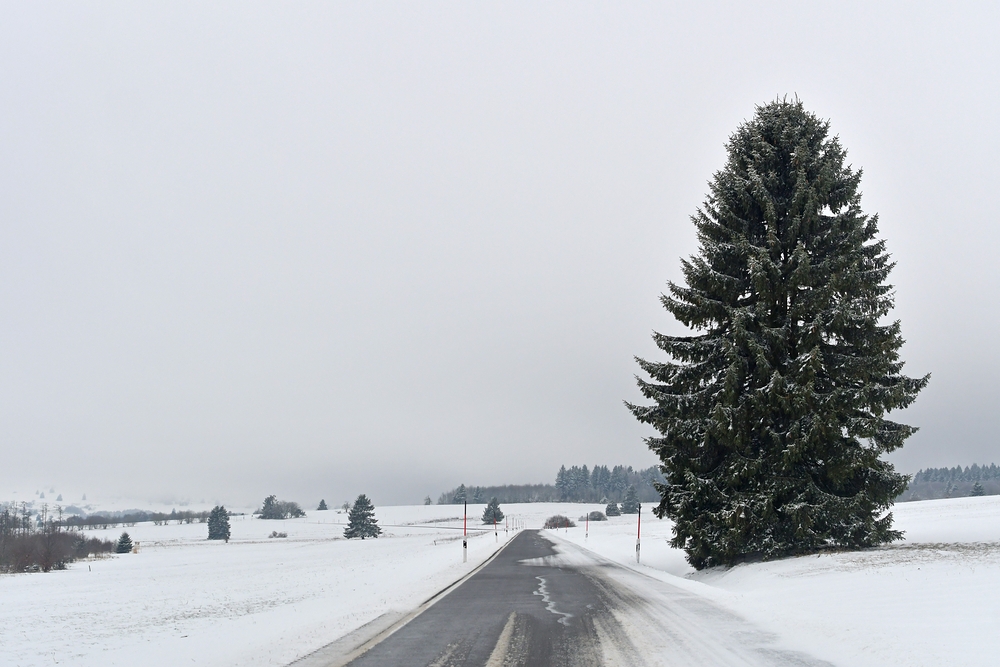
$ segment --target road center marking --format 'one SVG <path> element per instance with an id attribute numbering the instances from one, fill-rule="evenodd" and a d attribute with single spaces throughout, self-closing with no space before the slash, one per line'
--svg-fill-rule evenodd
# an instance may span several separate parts
<path id="1" fill-rule="evenodd" d="M 536 576 L 540 583 L 538 589 L 532 594 L 541 596 L 544 603 L 546 603 L 546 609 L 552 613 L 561 616 L 558 620 L 559 623 L 568 626 L 568 620 L 574 616 L 569 613 L 558 611 L 555 606 L 555 602 L 551 600 L 548 592 L 546 579 L 540 576 Z"/>

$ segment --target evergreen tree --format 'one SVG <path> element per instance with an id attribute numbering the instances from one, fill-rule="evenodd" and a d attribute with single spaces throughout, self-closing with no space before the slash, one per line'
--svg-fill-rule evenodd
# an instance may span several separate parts
<path id="1" fill-rule="evenodd" d="M 607 504 L 605 512 L 606 516 L 610 517 L 613 516 L 620 516 L 621 512 L 618 505 L 616 501 L 612 501 Z"/>
<path id="2" fill-rule="evenodd" d="M 231 532 L 229 515 L 224 506 L 216 506 L 211 511 L 208 518 L 208 540 L 224 540 L 228 542 Z"/>
<path id="3" fill-rule="evenodd" d="M 272 520 L 279 519 L 283 519 L 279 504 L 275 495 L 269 495 L 264 501 L 261 509 L 259 513 L 259 518 Z"/>
<path id="4" fill-rule="evenodd" d="M 618 465 L 612 469 L 610 480 L 610 489 L 612 497 L 620 498 L 628 485 L 628 477 L 627 472 L 624 466 Z"/>
<path id="5" fill-rule="evenodd" d="M 621 514 L 635 514 L 639 512 L 639 503 L 635 486 L 630 485 L 627 489 L 623 500 L 621 504 Z"/>
<path id="6" fill-rule="evenodd" d="M 472 502 L 476 504 L 484 502 L 483 501 L 482 491 L 480 487 L 476 487 L 475 492 L 474 490 L 473 498 Z"/>
<path id="7" fill-rule="evenodd" d="M 427 506 L 432 504 L 432 501 L 429 495 L 427 497 L 426 495 L 423 503 L 426 507 Z"/>
<path id="8" fill-rule="evenodd" d="M 609 496 L 610 471 L 607 466 L 595 466 L 591 475 L 591 484 L 593 488 L 597 493 L 597 497 Z"/>
<path id="9" fill-rule="evenodd" d="M 374 517 L 374 506 L 365 494 L 361 494 L 354 502 L 348 515 L 349 523 L 344 532 L 344 536 L 349 539 L 360 537 L 363 541 L 367 537 L 377 538 L 381 533 L 381 529 L 377 526 L 377 521 Z"/>
<path id="10" fill-rule="evenodd" d="M 984 487 L 977 481 L 973 486 L 970 493 L 971 496 L 984 496 L 985 492 Z"/>
<path id="11" fill-rule="evenodd" d="M 467 491 L 465 485 L 461 484 L 456 491 L 453 500 L 453 504 L 462 504 L 466 502 L 467 498 Z"/>
<path id="12" fill-rule="evenodd" d="M 123 532 L 117 542 L 116 547 L 116 553 L 120 554 L 131 553 L 133 546 L 133 544 L 127 532 Z"/>
<path id="13" fill-rule="evenodd" d="M 326 503 L 325 504 L 325 499 L 321 499 L 318 506 L 317 507 L 317 511 L 324 511 L 328 510 L 328 507 Z"/>
<path id="14" fill-rule="evenodd" d="M 258 514 L 260 519 L 276 520 L 305 517 L 305 513 L 298 504 L 297 502 L 287 501 L 280 501 L 273 495 L 266 497 Z"/>
<path id="15" fill-rule="evenodd" d="M 557 490 L 559 494 L 560 500 L 567 500 L 569 495 L 570 487 L 570 480 L 566 469 L 564 465 L 562 465 L 557 473 L 555 484 Z"/>
<path id="16" fill-rule="evenodd" d="M 654 406 L 627 405 L 639 421 L 653 425 L 661 435 L 646 440 L 661 461 L 666 483 L 656 485 L 662 499 L 655 513 L 675 520 L 673 546 L 686 549 L 688 561 L 697 568 L 734 563 L 749 555 L 773 557 L 834 545 L 855 548 L 873 546 L 901 538 L 887 510 L 908 481 L 879 455 L 898 449 L 915 428 L 885 419 L 886 412 L 907 407 L 929 379 L 902 376 L 900 323 L 880 323 L 893 307 L 892 287 L 885 282 L 893 265 L 882 240 L 877 239 L 877 218 L 860 210 L 860 172 L 844 164 L 846 155 L 837 138 L 828 136 L 829 124 L 808 113 L 797 100 L 766 104 L 729 139 L 727 163 L 713 178 L 704 206 L 693 217 L 700 246 L 697 255 L 681 263 L 686 285 L 669 284 L 669 293 L 661 298 L 664 307 L 695 334 L 688 336 L 653 335 L 656 343 L 672 360 L 663 362 L 636 360 L 652 381 L 638 380 L 641 392 Z"/>
<path id="17" fill-rule="evenodd" d="M 501 510 L 498 499 L 494 496 L 487 505 L 482 516 L 482 524 L 488 524 L 499 523 L 503 521 L 505 516 Z"/>

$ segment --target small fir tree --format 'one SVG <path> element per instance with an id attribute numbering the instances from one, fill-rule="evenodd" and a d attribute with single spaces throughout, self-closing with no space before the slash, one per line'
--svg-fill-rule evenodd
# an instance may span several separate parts
<path id="1" fill-rule="evenodd" d="M 318 506 L 317 507 L 317 511 L 324 511 L 328 510 L 328 507 L 326 503 L 325 504 L 325 499 L 321 499 Z"/>
<path id="2" fill-rule="evenodd" d="M 977 481 L 973 486 L 970 493 L 971 496 L 984 496 L 985 492 L 984 487 Z"/>
<path id="3" fill-rule="evenodd" d="M 605 513 L 608 517 L 616 516 L 620 516 L 621 512 L 617 502 L 612 501 L 607 504 L 606 508 Z"/>
<path id="4" fill-rule="evenodd" d="M 130 553 L 133 548 L 133 544 L 129 535 L 127 532 L 123 532 L 118 540 L 116 544 L 116 553 L 121 554 Z"/>
<path id="5" fill-rule="evenodd" d="M 297 518 L 306 517 L 305 513 L 298 504 L 297 502 L 278 500 L 274 494 L 266 497 L 261 508 L 258 512 L 259 519 L 280 520 L 290 518 Z"/>
<path id="6" fill-rule="evenodd" d="M 430 496 L 425 496 L 423 503 L 426 507 L 432 504 L 432 501 Z"/>
<path id="7" fill-rule="evenodd" d="M 377 521 L 374 517 L 374 506 L 365 494 L 360 494 L 351 507 L 348 517 L 350 522 L 344 532 L 344 536 L 349 539 L 356 538 L 364 539 L 368 537 L 377 538 L 381 533 L 381 529 L 377 526 Z"/>
<path id="8" fill-rule="evenodd" d="M 635 486 L 631 484 L 626 490 L 624 498 L 621 504 L 621 514 L 635 514 L 639 512 L 639 503 Z"/>
<path id="9" fill-rule="evenodd" d="M 262 519 L 274 520 L 284 518 L 281 514 L 279 504 L 275 495 L 270 495 L 265 498 L 261 509 L 258 516 Z"/>
<path id="10" fill-rule="evenodd" d="M 494 524 L 494 522 L 499 523 L 503 521 L 505 515 L 501 510 L 497 497 L 492 497 L 484 510 L 482 517 L 482 524 Z"/>
<path id="11" fill-rule="evenodd" d="M 916 429 L 887 419 L 886 413 L 909 406 L 929 379 L 904 377 L 899 352 L 903 342 L 898 321 L 886 320 L 893 307 L 893 287 L 885 282 L 893 265 L 878 232 L 877 219 L 861 210 L 860 171 L 851 170 L 838 138 L 829 136 L 829 125 L 804 109 L 800 101 L 781 101 L 759 106 L 753 119 L 741 125 L 729 140 L 727 164 L 713 176 L 704 206 L 693 217 L 699 242 L 699 253 L 682 263 L 685 285 L 670 283 L 661 303 L 678 321 L 694 331 L 690 336 L 653 335 L 656 343 L 671 359 L 663 362 L 636 360 L 651 379 L 637 381 L 650 406 L 628 405 L 638 420 L 651 425 L 661 434 L 646 441 L 660 459 L 666 482 L 655 485 L 662 497 L 655 514 L 674 519 L 673 547 L 683 548 L 695 568 L 736 563 L 748 556 L 774 557 L 834 546 L 857 548 L 874 546 L 902 538 L 887 511 L 908 481 L 880 456 L 899 448 Z"/>
<path id="12" fill-rule="evenodd" d="M 222 505 L 213 507 L 208 518 L 208 540 L 223 540 L 228 543 L 231 532 L 229 513 Z"/>
<path id="13" fill-rule="evenodd" d="M 466 502 L 467 498 L 467 490 L 465 485 L 461 484 L 456 491 L 453 498 L 453 504 L 462 504 Z"/>

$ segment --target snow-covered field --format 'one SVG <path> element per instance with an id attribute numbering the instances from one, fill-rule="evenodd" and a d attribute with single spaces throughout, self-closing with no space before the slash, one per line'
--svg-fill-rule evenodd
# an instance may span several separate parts
<path id="1" fill-rule="evenodd" d="M 407 612 L 487 559 L 508 537 L 501 528 L 498 542 L 491 529 L 470 539 L 469 563 L 462 564 L 460 506 L 378 507 L 376 514 L 386 534 L 378 540 L 342 540 L 345 514 L 310 511 L 307 518 L 282 522 L 233 517 L 233 539 L 227 544 L 207 541 L 205 524 L 155 526 L 147 523 L 125 528 L 140 545 L 139 553 L 74 564 L 66 571 L 44 574 L 0 575 L 0 665 L 285 665 L 388 612 Z M 592 524 L 551 533 L 620 563 L 713 600 L 777 636 L 779 643 L 840 665 L 982 665 L 1000 650 L 1000 496 L 905 503 L 894 508 L 898 527 L 907 531 L 907 542 L 877 550 L 797 558 L 697 573 L 666 542 L 671 526 L 643 512 L 642 565 L 635 565 L 635 515 Z M 536 529 L 552 513 L 576 518 L 597 505 L 535 504 L 503 506 L 504 511 Z M 114 540 L 123 529 L 84 532 Z M 480 516 L 483 505 L 469 506 L 470 518 Z M 288 538 L 267 538 L 273 530 L 288 532 Z"/>
<path id="2" fill-rule="evenodd" d="M 589 539 L 577 527 L 558 535 L 604 556 L 711 599 L 778 636 L 780 644 L 844 666 L 983 665 L 1000 656 L 1000 495 L 904 503 L 894 506 L 895 526 L 907 532 L 907 541 L 874 550 L 787 559 L 695 573 L 679 553 L 666 545 L 670 523 L 643 517 L 641 566 L 635 566 L 635 518 L 591 525 Z"/>

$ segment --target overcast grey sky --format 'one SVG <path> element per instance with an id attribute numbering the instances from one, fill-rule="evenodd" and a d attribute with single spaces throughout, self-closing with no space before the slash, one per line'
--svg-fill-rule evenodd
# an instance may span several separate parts
<path id="1" fill-rule="evenodd" d="M 680 331 L 657 301 L 668 279 L 680 280 L 679 259 L 697 248 L 689 217 L 706 195 L 708 178 L 723 164 L 725 139 L 763 102 L 797 93 L 810 111 L 830 120 L 863 176 L 864 209 L 881 215 L 881 232 L 898 265 L 893 275 L 908 375 L 933 373 L 932 382 L 902 418 L 922 429 L 893 460 L 902 469 L 1000 461 L 997 445 L 998 195 L 998 9 L 990 3 L 535 3 L 17 3 L 2 4 L 0 41 L 0 495 L 52 485 L 67 492 L 252 502 L 271 492 L 304 502 L 343 500 L 367 491 L 377 503 L 414 502 L 456 485 L 551 481 L 559 464 L 655 464 L 622 400 L 638 400 L 633 355 L 657 357 L 650 331 Z"/>

